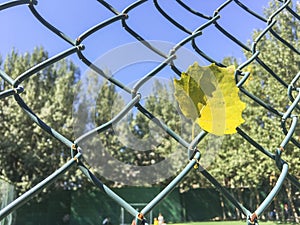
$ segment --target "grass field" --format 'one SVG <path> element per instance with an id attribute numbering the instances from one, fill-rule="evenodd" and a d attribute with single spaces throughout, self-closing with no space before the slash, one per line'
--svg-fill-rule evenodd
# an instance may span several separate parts
<path id="1" fill-rule="evenodd" d="M 215 221 L 211 222 L 199 222 L 183 223 L 178 223 L 172 225 L 246 225 L 246 221 Z M 277 224 L 284 225 L 288 225 L 283 223 L 277 222 L 259 222 L 259 225 L 279 225 Z M 289 224 L 291 224 L 290 222 Z"/>

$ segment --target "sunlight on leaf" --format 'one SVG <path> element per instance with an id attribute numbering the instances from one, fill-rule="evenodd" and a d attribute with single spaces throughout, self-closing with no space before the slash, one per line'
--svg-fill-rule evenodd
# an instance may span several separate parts
<path id="1" fill-rule="evenodd" d="M 236 133 L 236 127 L 243 123 L 242 113 L 246 106 L 244 102 L 241 101 L 238 94 L 239 90 L 236 86 L 234 75 L 235 67 L 231 66 L 224 68 L 219 67 L 214 64 L 204 67 L 199 66 L 198 63 L 195 63 L 188 68 L 187 72 L 184 72 L 179 80 L 174 79 L 175 92 L 175 96 L 179 104 L 180 109 L 185 116 L 195 122 L 204 130 L 210 133 L 217 135 L 231 134 Z"/>

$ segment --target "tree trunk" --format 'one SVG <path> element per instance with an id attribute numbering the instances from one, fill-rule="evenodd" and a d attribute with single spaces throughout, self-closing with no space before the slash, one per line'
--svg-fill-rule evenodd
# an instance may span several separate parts
<path id="1" fill-rule="evenodd" d="M 257 188 L 255 191 L 256 203 L 256 207 L 254 208 L 258 208 L 260 204 L 260 200 L 259 191 Z"/>
<path id="2" fill-rule="evenodd" d="M 286 186 L 286 191 L 290 204 L 290 209 L 294 219 L 294 222 L 299 223 L 299 220 L 298 215 L 296 210 L 295 205 L 293 201 L 292 186 L 290 181 L 288 180 L 287 179 Z"/>
<path id="3" fill-rule="evenodd" d="M 244 204 L 243 198 L 242 195 L 243 197 L 242 188 L 236 188 L 238 197 L 238 200 L 243 206 Z M 238 217 L 240 217 L 237 219 L 244 219 L 246 218 L 244 214 L 238 210 L 237 209 L 238 213 Z"/>
<path id="4" fill-rule="evenodd" d="M 221 204 L 222 212 L 222 219 L 225 220 L 227 219 L 225 211 L 225 207 L 222 194 L 219 192 L 220 206 Z"/>
<path id="5" fill-rule="evenodd" d="M 274 207 L 276 211 L 276 219 L 277 221 L 282 220 L 283 216 L 282 218 L 282 211 L 280 205 L 280 204 L 277 197 L 274 199 Z"/>

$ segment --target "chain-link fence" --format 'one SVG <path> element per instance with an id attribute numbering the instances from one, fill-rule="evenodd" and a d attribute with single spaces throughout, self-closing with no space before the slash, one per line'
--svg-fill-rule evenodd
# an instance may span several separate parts
<path id="1" fill-rule="evenodd" d="M 297 118 L 296 112 L 300 96 L 293 94 L 300 92 L 296 84 L 299 78 L 300 73 L 296 74 L 290 83 L 286 83 L 280 74 L 276 74 L 260 57 L 260 53 L 257 47 L 263 38 L 270 34 L 296 54 L 300 53 L 294 46 L 280 36 L 274 28 L 276 23 L 276 16 L 281 13 L 287 13 L 299 22 L 300 17 L 290 6 L 291 1 L 279 0 L 277 9 L 267 18 L 247 7 L 242 1 L 234 0 L 228 0 L 215 9 L 212 15 L 208 15 L 192 8 L 189 4 L 179 0 L 173 2 L 186 13 L 190 13 L 200 20 L 196 29 L 191 29 L 185 26 L 165 10 L 162 2 L 156 0 L 152 2 L 141 0 L 131 3 L 122 10 L 115 8 L 113 2 L 97 0 L 98 7 L 110 13 L 111 17 L 91 27 L 74 39 L 46 20 L 37 8 L 38 1 L 28 0 L 8 1 L 0 5 L 0 11 L 10 10 L 15 7 L 27 5 L 32 15 L 46 28 L 58 36 L 61 41 L 68 44 L 69 48 L 34 66 L 14 79 L 8 74 L 1 70 L 0 76 L 9 88 L 0 91 L 0 99 L 13 97 L 17 103 L 24 111 L 39 127 L 71 149 L 71 159 L 64 165 L 48 177 L 2 209 L 0 213 L 0 220 L 5 217 L 28 201 L 41 190 L 47 187 L 63 174 L 67 172 L 71 167 L 76 166 L 84 173 L 91 182 L 114 200 L 140 222 L 146 223 L 145 217 L 185 176 L 196 164 L 199 171 L 247 217 L 247 223 L 257 223 L 257 219 L 275 197 L 285 179 L 288 179 L 299 188 L 300 184 L 296 178 L 288 173 L 288 164 L 280 157 L 289 141 L 299 148 L 299 143 L 293 136 L 297 123 Z M 221 67 L 226 67 L 220 61 L 215 59 L 200 48 L 198 38 L 205 35 L 205 31 L 213 28 L 234 44 L 245 51 L 249 57 L 239 64 L 234 74 L 237 88 L 243 93 L 263 108 L 282 119 L 281 125 L 285 138 L 278 144 L 278 148 L 272 153 L 263 147 L 240 128 L 237 128 L 237 133 L 258 150 L 276 162 L 277 166 L 281 173 L 274 187 L 257 209 L 252 212 L 236 200 L 200 163 L 201 150 L 196 147 L 208 133 L 202 130 L 191 142 L 187 141 L 179 134 L 168 127 L 165 122 L 154 116 L 151 111 L 148 111 L 141 101 L 140 90 L 162 70 L 168 67 L 175 75 L 181 77 L 182 67 L 178 65 L 185 57 L 178 53 L 187 46 L 194 50 L 200 58 Z M 85 152 L 81 147 L 81 142 L 88 139 L 97 133 L 104 132 L 127 115 L 134 107 L 191 153 L 186 158 L 186 166 L 162 191 L 139 212 L 99 180 L 84 163 L 81 159 Z M 94 128 L 79 136 L 75 140 L 71 140 L 49 126 L 29 107 L 22 97 L 22 93 L 26 90 L 26 86 L 22 86 L 23 82 L 40 75 L 39 71 L 71 55 L 75 56 L 92 70 L 122 90 L 132 98 L 127 105 L 109 121 Z M 118 26 L 121 32 L 125 32 L 141 44 L 139 48 L 144 49 L 159 57 L 158 65 L 149 72 L 139 77 L 132 87 L 128 86 L 124 81 L 111 76 L 85 55 L 85 50 L 92 47 L 85 45 L 85 40 L 112 26 Z M 133 28 L 128 21 L 131 15 L 134 15 L 135 11 L 147 4 L 146 10 L 155 10 L 156 14 L 165 19 L 173 29 L 178 30 L 184 33 L 184 37 L 172 46 L 167 45 L 168 52 L 161 49 L 162 45 L 150 41 Z M 280 112 L 261 98 L 247 91 L 245 84 L 252 72 L 242 72 L 245 67 L 255 62 L 263 67 L 266 73 L 275 78 L 279 85 L 283 86 L 286 90 L 291 103 L 287 103 L 286 111 Z M 264 28 L 260 31 L 251 45 L 244 43 L 228 31 L 220 24 L 222 11 L 233 5 L 240 8 L 244 13 L 258 20 L 264 24 Z M 116 59 L 126 61 L 126 56 Z M 118 63 L 112 59 L 111 64 Z M 126 51 L 128 58 L 131 52 Z M 105 42 L 110 43 L 109 37 Z M 153 60 L 152 56 L 146 60 Z M 194 62 L 189 60 L 190 65 Z M 290 125 L 287 121 L 291 121 Z"/>

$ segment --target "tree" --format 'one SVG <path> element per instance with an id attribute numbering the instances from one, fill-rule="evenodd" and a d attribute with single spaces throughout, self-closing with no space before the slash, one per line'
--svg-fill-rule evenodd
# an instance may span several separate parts
<path id="1" fill-rule="evenodd" d="M 259 42 L 257 48 L 261 53 L 260 58 L 287 84 L 289 84 L 299 71 L 300 56 L 299 53 L 290 48 L 273 35 L 269 34 Z M 285 112 L 291 103 L 286 93 L 286 88 L 267 73 L 262 67 L 258 65 L 253 73 L 253 77 L 256 81 L 256 85 L 251 86 L 251 91 L 256 90 L 261 90 L 257 92 L 264 95 L 259 96 L 276 109 L 281 112 Z M 254 128 L 250 129 L 256 139 L 261 141 L 268 149 L 274 152 L 284 137 L 283 133 L 280 127 L 281 118 L 271 113 L 265 112 L 260 114 L 258 107 L 254 107 L 255 114 L 259 116 L 260 121 L 258 122 L 263 129 L 259 139 L 257 132 L 255 135 Z M 284 11 L 276 16 L 276 23 L 273 30 L 283 38 L 287 42 L 296 49 L 299 49 L 299 20 L 295 18 L 292 14 L 286 11 Z M 300 151 L 298 147 L 290 142 L 283 154 L 283 159 L 289 163 L 289 171 L 292 175 L 296 176 L 299 181 L 300 176 L 299 153 Z M 293 190 L 290 181 L 286 181 L 283 187 L 281 194 L 282 196 L 280 204 L 287 202 L 293 212 L 294 218 L 297 222 L 299 222 L 295 207 L 295 202 L 293 198 Z M 279 7 L 278 3 L 270 3 L 269 8 L 264 12 L 267 17 Z M 298 141 L 299 126 L 298 125 L 293 137 Z M 299 14 L 300 10 L 300 6 L 298 2 L 294 10 Z M 254 32 L 254 38 L 257 36 L 258 32 Z M 290 121 L 287 121 L 287 127 L 289 127 Z M 292 113 L 297 114 L 297 110 Z M 267 174 L 270 178 L 270 173 Z"/>
<path id="2" fill-rule="evenodd" d="M 274 184 L 274 176 L 278 176 L 279 174 L 274 161 L 264 155 L 259 151 L 238 135 L 231 135 L 224 138 L 221 149 L 218 153 L 215 163 L 211 165 L 210 172 L 227 187 L 238 189 L 237 198 L 243 203 L 240 192 L 245 188 L 250 188 L 252 197 L 249 205 L 246 201 L 246 206 L 253 209 L 263 200 Z M 280 116 L 265 109 L 249 98 L 244 95 L 241 95 L 243 101 L 247 102 L 247 107 L 244 113 L 244 117 L 246 121 L 241 127 L 245 132 L 262 146 L 273 153 L 279 146 L 284 137 L 281 126 L 281 118 Z M 260 52 L 259 58 L 288 85 L 294 77 L 299 71 L 299 53 L 282 42 L 273 34 L 269 32 L 257 43 L 257 48 Z M 287 108 L 291 103 L 286 93 L 287 88 L 277 80 L 258 62 L 251 63 L 251 76 L 244 88 L 276 109 L 281 112 L 285 112 Z M 296 49 L 299 49 L 299 20 L 286 10 L 277 15 L 274 19 L 277 21 L 273 29 L 275 32 Z M 295 198 L 292 197 L 295 190 L 287 180 L 278 196 L 275 200 L 275 206 L 278 212 L 280 211 L 280 203 L 284 202 L 288 202 L 292 209 L 295 219 L 298 217 L 295 209 Z M 299 178 L 299 148 L 291 143 L 286 147 L 283 157 L 290 165 L 290 173 Z M 279 8 L 279 3 L 271 3 L 265 11 L 266 19 Z M 237 60 L 233 59 L 225 59 L 223 63 L 225 65 L 237 64 Z M 253 41 L 262 32 L 258 30 L 253 33 Z M 294 136 L 295 140 L 299 140 L 298 136 L 299 128 L 297 128 Z M 252 55 L 247 51 L 245 54 L 248 59 Z M 296 12 L 299 13 L 299 3 L 297 3 Z M 263 193 L 263 195 L 259 194 L 260 189 Z M 290 121 L 287 121 L 288 128 Z"/>
<path id="3" fill-rule="evenodd" d="M 185 139 L 190 139 L 190 131 L 191 125 L 181 114 L 174 96 L 174 89 L 171 83 L 154 79 L 152 83 L 152 88 L 151 92 L 144 101 L 143 107 L 153 115 L 152 119 L 139 112 L 133 118 L 132 123 L 132 127 L 134 127 L 133 134 L 135 137 L 141 140 L 145 140 L 146 145 L 148 148 L 145 153 L 136 159 L 136 163 L 141 166 L 146 165 L 152 165 L 155 173 L 160 174 L 161 178 L 158 177 L 154 178 L 159 183 L 164 185 L 168 183 L 188 161 L 187 154 L 185 148 L 172 137 L 157 123 L 157 119 L 163 123 L 174 132 Z M 147 176 L 152 177 L 153 170 L 148 170 Z"/>
<path id="4" fill-rule="evenodd" d="M 240 161 L 237 166 L 238 170 L 233 169 L 234 173 L 230 180 L 238 185 L 241 181 L 249 186 L 252 191 L 256 192 L 258 187 L 262 187 L 267 194 L 275 183 L 269 181 L 273 176 L 279 174 L 274 161 L 270 159 L 248 144 L 241 144 L 245 141 L 239 141 L 235 140 L 233 146 Z M 262 146 L 273 153 L 279 146 L 284 137 L 281 126 L 281 116 L 262 107 L 249 98 L 244 98 L 247 103 L 247 108 L 244 114 L 246 123 L 240 127 L 250 136 Z M 269 32 L 257 43 L 257 50 L 260 51 L 259 59 L 262 61 L 288 85 L 294 77 L 299 71 L 299 62 L 300 58 L 298 53 L 278 39 L 275 35 Z M 280 112 L 285 112 L 291 103 L 286 93 L 288 89 L 273 76 L 258 61 L 252 64 L 252 69 L 251 78 L 247 85 L 244 85 L 246 90 L 253 94 Z M 284 40 L 299 50 L 299 21 L 288 12 L 284 11 L 275 16 L 276 23 L 273 28 L 274 32 L 281 36 Z M 286 148 L 282 158 L 289 163 L 290 167 L 289 172 L 299 178 L 299 148 L 293 144 L 289 144 Z M 295 208 L 291 186 L 289 181 L 286 181 L 279 196 L 280 201 L 275 204 L 278 212 L 280 209 L 279 205 L 287 200 L 293 211 L 296 219 L 297 215 Z M 279 7 L 279 3 L 271 2 L 269 7 L 264 11 L 267 19 Z M 221 158 L 229 158 L 228 168 L 232 167 L 235 162 L 227 152 L 219 155 Z M 253 33 L 253 41 L 262 32 L 258 30 Z M 294 139 L 298 140 L 297 134 L 299 130 L 298 128 L 294 135 Z M 295 10 L 299 13 L 299 5 L 298 3 Z M 246 57 L 250 58 L 250 53 L 246 53 Z M 257 204 L 262 200 L 258 197 Z M 243 173 L 238 173 L 239 169 Z M 243 148 L 238 147 L 243 145 Z"/>
<path id="5" fill-rule="evenodd" d="M 180 134 L 182 126 L 180 117 L 176 108 L 176 102 L 168 84 L 162 84 L 157 81 L 155 81 L 150 89 L 151 93 L 139 102 L 140 104 L 128 111 L 119 122 L 113 123 L 112 126 L 89 138 L 84 142 L 85 146 L 90 152 L 88 162 L 92 165 L 93 170 L 112 186 L 135 185 L 140 185 L 145 186 L 160 183 L 165 183 L 165 179 L 175 174 L 185 161 L 178 160 L 182 154 L 182 149 L 176 141 L 172 138 L 156 123 L 154 118 L 148 118 L 140 112 L 145 109 L 165 123 L 176 132 Z M 86 88 L 85 93 L 79 101 L 80 106 L 86 107 L 86 104 L 95 105 L 92 110 L 95 110 L 93 122 L 95 127 L 100 127 L 106 124 L 118 114 L 126 105 L 131 97 L 126 92 L 125 95 L 113 85 L 91 72 L 87 76 L 88 80 L 93 80 L 92 85 L 86 84 Z M 88 127 L 89 122 L 85 122 L 84 129 Z M 89 116 L 82 116 L 88 119 Z M 91 127 L 85 131 L 91 130 Z M 94 164 L 91 159 L 95 160 Z M 171 156 L 173 160 L 169 160 Z M 138 107 L 141 111 L 137 110 Z"/>
<path id="6" fill-rule="evenodd" d="M 1 166 L 0 175 L 17 186 L 17 192 L 21 193 L 39 182 L 58 168 L 69 158 L 69 149 L 64 144 L 52 137 L 37 126 L 21 109 L 14 100 L 12 96 L 0 100 L 0 116 L 1 120 L 0 141 L 0 164 Z M 65 106 L 72 106 L 74 93 L 75 82 L 79 74 L 78 70 L 72 62 L 66 60 L 62 60 L 47 67 L 22 83 L 25 90 L 21 95 L 25 103 L 47 124 L 71 140 L 74 138 L 72 126 L 73 122 L 72 117 L 72 111 Z M 3 69 L 10 77 L 15 78 L 27 70 L 48 58 L 48 53 L 42 48 L 35 48 L 32 54 L 26 53 L 21 55 L 15 49 L 7 56 L 1 69 Z M 66 179 L 66 183 L 70 183 L 68 177 L 64 177 L 56 185 L 64 184 L 63 180 Z M 1 90 L 10 88 L 5 82 L 1 82 Z"/>
<path id="7" fill-rule="evenodd" d="M 99 177 L 109 186 L 114 186 L 118 185 L 118 181 L 122 178 L 125 171 L 116 167 L 116 161 L 122 161 L 123 159 L 120 153 L 122 146 L 114 132 L 115 124 L 110 124 L 106 126 L 110 122 L 114 115 L 114 113 L 118 113 L 124 106 L 124 103 L 118 94 L 115 86 L 93 71 L 91 70 L 81 77 L 79 91 L 75 93 L 76 105 L 74 113 L 75 123 L 74 127 L 77 138 L 99 127 L 103 127 L 100 131 L 96 132 L 82 140 L 78 143 L 80 147 L 84 149 L 85 153 L 84 159 L 86 164 L 90 166 L 92 171 Z"/>

